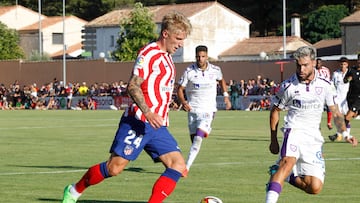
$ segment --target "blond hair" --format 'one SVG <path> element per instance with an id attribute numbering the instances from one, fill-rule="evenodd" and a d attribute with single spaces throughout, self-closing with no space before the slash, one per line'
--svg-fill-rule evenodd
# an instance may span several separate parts
<path id="1" fill-rule="evenodd" d="M 172 33 L 184 32 L 188 35 L 190 35 L 192 28 L 192 26 L 189 20 L 181 13 L 176 11 L 172 11 L 164 16 L 162 20 L 161 28 L 161 32 L 165 30 L 167 30 Z"/>

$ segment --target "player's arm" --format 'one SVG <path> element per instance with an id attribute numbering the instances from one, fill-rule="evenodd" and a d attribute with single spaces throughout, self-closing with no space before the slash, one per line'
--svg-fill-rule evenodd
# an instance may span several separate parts
<path id="1" fill-rule="evenodd" d="M 224 98 L 224 102 L 226 106 L 226 110 L 227 110 L 231 109 L 231 103 L 229 99 L 229 94 L 227 90 L 227 87 L 226 82 L 224 78 L 222 78 L 219 82 L 220 86 L 221 86 Z"/>
<path id="2" fill-rule="evenodd" d="M 147 120 L 154 128 L 158 128 L 162 126 L 163 122 L 163 119 L 158 115 L 151 112 L 150 109 L 146 103 L 145 100 L 143 93 L 141 89 L 141 84 L 143 83 L 144 79 L 135 75 L 132 75 L 130 79 L 128 84 L 127 89 L 128 94 L 140 109 L 143 113 Z"/>
<path id="3" fill-rule="evenodd" d="M 343 82 L 346 83 L 350 82 L 352 79 L 351 69 L 349 68 L 347 72 L 344 77 Z"/>
<path id="4" fill-rule="evenodd" d="M 181 104 L 183 109 L 186 111 L 190 111 L 191 109 L 191 107 L 187 102 L 185 98 L 185 87 L 179 84 L 178 86 L 177 95 L 178 99 Z"/>
<path id="5" fill-rule="evenodd" d="M 336 125 L 337 131 L 338 133 L 342 134 L 344 140 L 355 146 L 358 144 L 356 137 L 350 135 L 347 131 L 345 123 L 343 114 L 339 111 L 338 106 L 338 105 L 334 104 L 336 105 L 328 106 L 329 109 L 332 113 L 334 121 L 335 127 Z"/>
<path id="6" fill-rule="evenodd" d="M 269 148 L 271 153 L 276 154 L 280 153 L 279 152 L 279 145 L 277 137 L 277 133 L 281 109 L 274 105 L 271 109 L 270 114 L 270 130 L 271 142 Z"/>

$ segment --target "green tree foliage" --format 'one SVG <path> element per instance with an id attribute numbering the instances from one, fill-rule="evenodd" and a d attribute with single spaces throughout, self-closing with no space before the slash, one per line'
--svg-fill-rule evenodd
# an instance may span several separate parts
<path id="1" fill-rule="evenodd" d="M 17 59 L 25 58 L 24 57 L 24 53 L 22 49 L 20 48 L 19 43 L 19 38 L 18 34 L 15 30 L 11 29 L 10 30 L 7 26 L 0 22 L 0 60 Z"/>
<path id="2" fill-rule="evenodd" d="M 151 41 L 155 40 L 157 36 L 156 31 L 156 26 L 153 21 L 153 17 L 147 8 L 143 7 L 142 3 L 136 3 L 134 8 L 131 12 L 128 18 L 123 19 L 120 25 L 120 29 L 119 38 L 117 42 L 117 49 L 112 53 L 113 59 L 121 61 L 131 61 L 136 59 L 137 53 L 139 49 Z"/>
<path id="3" fill-rule="evenodd" d="M 92 1 L 86 0 L 70 0 L 66 5 L 66 12 L 81 18 L 85 20 L 89 21 L 106 13 L 110 10 L 110 4 L 105 3 L 104 4 L 102 0 L 90 0 Z"/>
<path id="4" fill-rule="evenodd" d="M 337 38 L 341 37 L 341 30 L 339 22 L 341 19 L 349 15 L 348 8 L 343 5 L 330 5 L 328 6 L 322 6 L 318 8 L 318 9 L 314 11 L 309 13 L 307 20 L 304 24 L 304 39 L 310 42 L 310 43 L 314 43 L 323 39 Z"/>

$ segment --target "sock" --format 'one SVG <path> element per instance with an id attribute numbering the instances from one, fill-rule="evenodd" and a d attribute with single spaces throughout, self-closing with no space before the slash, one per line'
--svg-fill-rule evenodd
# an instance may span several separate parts
<path id="1" fill-rule="evenodd" d="M 202 137 L 198 136 L 196 136 L 193 138 L 193 142 L 191 147 L 190 148 L 189 154 L 188 157 L 186 164 L 186 168 L 189 170 L 194 161 L 200 150 L 202 141 Z"/>
<path id="2" fill-rule="evenodd" d="M 180 178 L 181 177 L 181 173 L 173 169 L 169 168 L 168 167 L 165 171 L 159 178 L 155 183 L 152 190 L 152 194 L 148 202 L 149 203 L 162 203 L 164 199 L 168 197 L 173 191 L 175 188 L 177 182 Z"/>
<path id="3" fill-rule="evenodd" d="M 292 173 L 287 179 L 286 181 L 290 184 L 294 186 L 296 186 L 296 182 L 295 181 L 297 177 L 298 176 L 296 176 Z"/>
<path id="4" fill-rule="evenodd" d="M 74 188 L 78 193 L 82 193 L 87 187 L 97 184 L 101 182 L 106 178 L 110 177 L 108 173 L 108 171 L 106 167 L 106 162 L 105 162 L 98 164 L 91 167 L 88 170 L 79 181 L 75 184 Z"/>
<path id="5" fill-rule="evenodd" d="M 350 121 L 345 119 L 345 123 L 347 130 L 347 131 L 350 135 L 351 124 L 350 126 Z"/>
<path id="6" fill-rule="evenodd" d="M 281 192 L 282 188 L 280 184 L 276 182 L 270 182 L 268 188 L 268 190 L 266 194 L 266 203 L 276 203 L 278 199 Z"/>
<path id="7" fill-rule="evenodd" d="M 332 116 L 332 112 L 328 111 L 327 114 L 327 123 L 331 123 Z"/>

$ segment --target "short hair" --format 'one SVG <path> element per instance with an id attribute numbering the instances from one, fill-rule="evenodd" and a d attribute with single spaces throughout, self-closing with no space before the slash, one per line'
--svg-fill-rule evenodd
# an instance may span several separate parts
<path id="1" fill-rule="evenodd" d="M 348 62 L 348 58 L 346 57 L 342 57 L 338 60 L 341 62 Z"/>
<path id="2" fill-rule="evenodd" d="M 171 11 L 173 12 L 170 12 L 163 17 L 161 25 L 161 32 L 165 30 L 167 30 L 172 33 L 185 32 L 188 36 L 191 32 L 192 28 L 192 26 L 189 20 L 182 13 L 175 11 Z"/>
<path id="3" fill-rule="evenodd" d="M 298 48 L 293 55 L 293 56 L 296 60 L 300 60 L 299 59 L 304 57 L 309 56 L 311 60 L 315 60 L 316 58 L 316 49 L 314 47 L 310 46 L 304 46 L 299 48 Z"/>
<path id="4" fill-rule="evenodd" d="M 197 46 L 195 50 L 196 52 L 197 53 L 203 51 L 204 52 L 208 52 L 208 48 L 204 45 L 201 45 Z"/>

